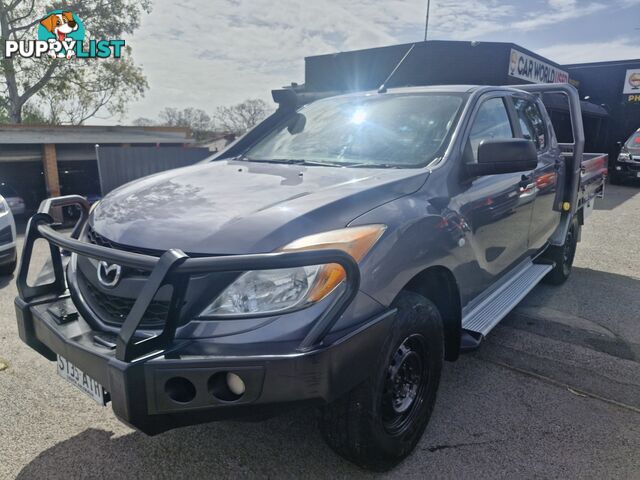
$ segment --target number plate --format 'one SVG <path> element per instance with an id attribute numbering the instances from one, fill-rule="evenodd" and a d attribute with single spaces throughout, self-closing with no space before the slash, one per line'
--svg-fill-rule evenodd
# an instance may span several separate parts
<path id="1" fill-rule="evenodd" d="M 638 173 L 636 174 L 639 179 L 640 177 L 640 172 L 636 172 Z"/>
<path id="2" fill-rule="evenodd" d="M 97 403 L 102 406 L 106 406 L 106 395 L 102 385 L 75 366 L 65 358 L 57 354 L 57 369 L 58 375 L 65 379 L 82 391 L 84 393 L 90 397 Z"/>

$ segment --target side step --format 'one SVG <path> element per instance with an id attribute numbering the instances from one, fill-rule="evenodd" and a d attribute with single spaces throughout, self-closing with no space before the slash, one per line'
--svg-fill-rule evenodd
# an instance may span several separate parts
<path id="1" fill-rule="evenodd" d="M 464 315 L 462 321 L 462 329 L 470 331 L 485 336 L 537 285 L 548 272 L 553 269 L 553 265 L 543 264 L 536 264 L 529 262 L 498 288 L 469 312 Z"/>

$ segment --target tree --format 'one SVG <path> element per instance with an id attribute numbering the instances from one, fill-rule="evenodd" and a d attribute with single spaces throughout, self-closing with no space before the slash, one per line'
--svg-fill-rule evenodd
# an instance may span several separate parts
<path id="1" fill-rule="evenodd" d="M 49 57 L 27 59 L 16 56 L 0 59 L 0 82 L 4 83 L 0 105 L 6 111 L 10 123 L 23 123 L 25 106 L 44 112 L 48 123 L 64 123 L 79 124 L 105 110 L 112 115 L 123 115 L 129 102 L 143 96 L 148 84 L 140 68 L 134 64 L 129 47 L 125 47 L 121 58 L 97 59 L 53 59 Z M 64 0 L 50 3 L 46 0 L 0 0 L 0 47 L 4 48 L 4 41 L 35 39 L 38 24 L 42 16 L 50 10 L 62 9 L 74 12 L 84 23 L 94 39 L 117 39 L 132 33 L 139 27 L 141 15 L 150 12 L 151 0 Z"/>
<path id="2" fill-rule="evenodd" d="M 159 113 L 161 125 L 190 128 L 194 132 L 204 132 L 213 130 L 212 118 L 203 110 L 191 107 L 180 110 L 176 108 L 167 107 Z"/>
<path id="3" fill-rule="evenodd" d="M 241 135 L 264 119 L 271 113 L 271 109 L 267 103 L 260 99 L 248 99 L 241 103 L 228 107 L 219 107 L 216 111 L 214 118 L 219 129 L 237 135 Z"/>
<path id="4" fill-rule="evenodd" d="M 133 120 L 132 125 L 140 127 L 147 127 L 156 126 L 157 122 L 149 118 L 145 117 L 140 117 Z"/>

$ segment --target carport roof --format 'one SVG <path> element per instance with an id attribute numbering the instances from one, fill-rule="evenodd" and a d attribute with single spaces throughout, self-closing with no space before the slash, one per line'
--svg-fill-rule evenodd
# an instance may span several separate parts
<path id="1" fill-rule="evenodd" d="M 148 144 L 178 144 L 193 143 L 189 129 L 172 127 L 139 127 L 117 126 L 42 126 L 20 125 L 0 125 L 0 144 Z"/>

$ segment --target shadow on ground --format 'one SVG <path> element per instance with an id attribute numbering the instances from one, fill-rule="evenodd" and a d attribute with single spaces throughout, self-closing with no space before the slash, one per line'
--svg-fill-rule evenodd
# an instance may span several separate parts
<path id="1" fill-rule="evenodd" d="M 613 186 L 609 184 L 606 185 L 604 198 L 598 199 L 595 203 L 595 210 L 612 210 L 624 203 L 632 199 L 636 195 L 640 194 L 640 181 L 629 181 L 622 185 L 617 185 Z"/>
<path id="2" fill-rule="evenodd" d="M 272 419 L 262 423 L 222 422 L 174 430 L 155 437 L 149 437 L 137 432 L 116 436 L 106 430 L 88 429 L 42 452 L 19 473 L 17 479 L 64 478 L 201 478 L 206 471 L 211 478 L 248 477 L 273 478 L 302 478 L 312 472 L 316 475 L 330 477 L 367 475 L 364 471 L 352 466 L 335 455 L 324 445 L 312 421 L 315 412 L 305 409 L 294 414 Z"/>

